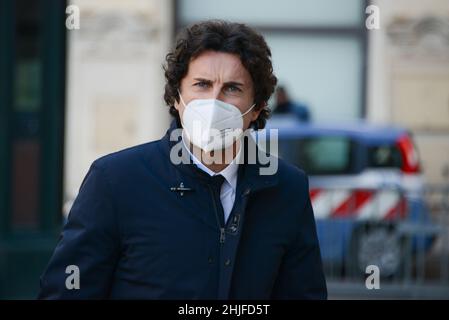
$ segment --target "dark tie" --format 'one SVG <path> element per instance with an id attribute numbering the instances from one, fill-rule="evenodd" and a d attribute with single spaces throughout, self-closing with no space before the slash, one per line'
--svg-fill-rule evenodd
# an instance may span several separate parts
<path id="1" fill-rule="evenodd" d="M 216 175 L 210 177 L 210 186 L 212 187 L 214 195 L 215 200 L 215 204 L 217 207 L 218 212 L 216 213 L 218 214 L 217 219 L 219 220 L 219 224 L 224 227 L 225 223 L 224 213 L 220 197 L 221 189 L 221 187 L 225 179 L 222 175 Z"/>
<path id="2" fill-rule="evenodd" d="M 218 192 L 218 195 L 220 195 L 222 185 L 225 180 L 225 178 L 221 175 L 213 175 L 215 176 L 211 176 L 211 184 L 214 189 L 214 190 Z"/>

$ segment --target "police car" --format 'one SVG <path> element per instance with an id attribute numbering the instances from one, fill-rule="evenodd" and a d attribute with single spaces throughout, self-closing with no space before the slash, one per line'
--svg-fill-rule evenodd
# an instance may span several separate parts
<path id="1" fill-rule="evenodd" d="M 258 144 L 272 154 L 277 155 L 296 165 L 305 171 L 309 177 L 310 196 L 317 224 L 317 229 L 324 265 L 351 275 L 362 275 L 370 264 L 379 267 L 381 277 L 401 276 L 415 252 L 429 250 L 437 232 L 424 201 L 424 181 L 417 151 L 413 143 L 411 134 L 406 129 L 387 126 L 381 126 L 360 122 L 345 124 L 303 123 L 288 115 L 272 117 L 268 122 L 266 129 L 255 134 Z M 277 135 L 278 146 L 266 142 L 269 140 L 274 141 Z"/>

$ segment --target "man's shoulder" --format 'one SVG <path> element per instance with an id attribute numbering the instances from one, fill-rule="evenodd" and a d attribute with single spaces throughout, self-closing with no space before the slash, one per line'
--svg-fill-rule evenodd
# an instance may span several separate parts
<path id="1" fill-rule="evenodd" d="M 278 157 L 278 178 L 279 184 L 281 188 L 294 186 L 295 190 L 302 189 L 308 189 L 308 177 L 306 173 L 303 169 L 284 160 Z"/>
<path id="2" fill-rule="evenodd" d="M 307 175 L 305 171 L 300 167 L 293 164 L 282 159 L 279 159 L 279 164 L 280 172 L 281 176 L 295 180 L 302 180 L 307 179 Z"/>
<path id="3" fill-rule="evenodd" d="M 135 166 L 155 159 L 155 156 L 161 154 L 161 147 L 160 149 L 161 139 L 137 145 L 120 150 L 103 156 L 95 160 L 92 165 L 93 167 L 97 167 L 104 170 L 111 170 L 118 171 L 123 170 L 127 168 L 131 168 Z"/>

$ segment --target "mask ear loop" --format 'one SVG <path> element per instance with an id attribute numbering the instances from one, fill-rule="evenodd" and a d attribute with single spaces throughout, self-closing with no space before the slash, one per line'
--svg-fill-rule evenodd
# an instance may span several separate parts
<path id="1" fill-rule="evenodd" d="M 185 103 L 179 90 L 178 88 L 177 90 L 180 100 L 184 106 L 185 109 L 187 107 Z M 184 125 L 183 120 L 178 110 L 178 115 L 181 122 L 183 129 L 184 127 Z"/>
<path id="2" fill-rule="evenodd" d="M 242 117 L 249 113 L 256 105 L 255 103 L 248 109 L 250 110 L 247 110 L 243 115 L 242 113 Z M 248 129 L 251 130 L 254 128 L 251 128 L 251 124 Z"/>
<path id="3" fill-rule="evenodd" d="M 248 110 L 241 115 L 242 117 L 249 113 L 256 105 L 255 102 Z"/>
<path id="4" fill-rule="evenodd" d="M 187 130 L 185 130 L 185 128 L 182 117 L 181 116 L 178 110 L 178 115 L 181 122 L 182 128 L 182 137 L 184 140 L 184 134 L 188 135 Z M 186 105 L 179 90 L 179 88 L 177 91 L 180 99 L 182 103 L 184 106 L 185 109 L 186 107 Z M 190 140 L 188 136 L 187 138 L 189 141 L 190 143 Z"/>
<path id="5" fill-rule="evenodd" d="M 186 105 L 179 90 L 179 88 L 177 91 L 180 99 L 182 103 L 184 106 L 185 108 L 186 106 Z"/>

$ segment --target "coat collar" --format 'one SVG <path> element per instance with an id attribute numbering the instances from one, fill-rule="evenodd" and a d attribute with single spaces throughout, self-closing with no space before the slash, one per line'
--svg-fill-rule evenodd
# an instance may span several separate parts
<path id="1" fill-rule="evenodd" d="M 232 161 L 229 165 L 219 172 L 214 172 L 202 163 L 188 148 L 186 142 L 187 140 L 183 132 L 182 140 L 183 144 L 183 150 L 187 150 L 191 159 L 195 165 L 203 171 L 209 174 L 210 176 L 219 175 L 223 176 L 227 182 L 235 192 L 236 187 L 237 183 L 237 178 L 238 170 L 239 166 L 237 162 L 239 157 L 241 154 L 241 149 L 239 148 L 237 155 Z"/>
<path id="2" fill-rule="evenodd" d="M 238 179 L 237 183 L 242 194 L 244 196 L 263 189 L 274 187 L 278 182 L 278 173 L 271 175 L 260 175 L 260 169 L 264 167 L 258 160 L 259 156 L 257 158 L 256 163 L 248 163 L 247 158 L 247 150 L 256 150 L 258 156 L 262 152 L 257 146 L 253 138 L 249 137 L 243 142 L 244 154 L 243 163 L 239 164 L 238 175 Z M 206 183 L 211 183 L 211 177 L 206 173 L 199 169 L 190 159 L 187 150 L 182 150 L 182 161 L 178 164 L 172 164 L 170 158 L 170 154 L 175 146 L 180 142 L 178 150 L 185 148 L 185 147 L 181 140 L 181 136 L 172 135 L 173 131 L 181 128 L 177 121 L 173 120 L 165 135 L 161 140 L 161 144 L 162 152 L 174 167 L 182 173 L 192 176 L 201 182 Z"/>

